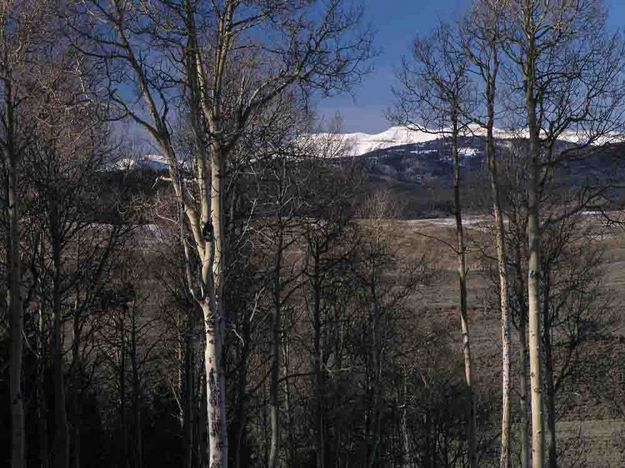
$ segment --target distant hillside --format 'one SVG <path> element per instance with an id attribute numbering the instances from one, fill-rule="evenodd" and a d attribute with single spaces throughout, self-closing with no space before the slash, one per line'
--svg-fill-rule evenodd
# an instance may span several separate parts
<path id="1" fill-rule="evenodd" d="M 419 218 L 444 217 L 451 214 L 453 181 L 452 177 L 453 167 L 449 142 L 438 135 L 413 131 L 400 127 L 395 127 L 374 136 L 362 133 L 331 135 L 348 143 L 349 155 L 341 160 L 348 164 L 356 164 L 364 172 L 368 184 L 367 191 L 385 190 L 391 192 L 402 206 L 402 218 Z M 594 186 L 610 184 L 617 186 L 625 186 L 625 143 L 620 142 L 595 147 L 590 156 L 557 168 L 555 181 L 562 190 L 575 190 L 589 184 Z M 460 138 L 460 154 L 462 169 L 463 208 L 468 212 L 479 213 L 490 209 L 490 194 L 485 159 L 486 138 L 477 131 L 475 136 Z M 124 185 L 146 179 L 150 185 L 155 183 L 154 175 L 167 170 L 167 164 L 161 156 L 148 155 L 132 160 L 123 160 L 110 167 L 110 178 L 116 178 Z M 521 156 L 511 150 L 519 145 L 519 136 L 509 132 L 497 130 L 497 157 L 501 162 L 502 178 L 505 179 L 506 161 L 512 161 Z M 570 133 L 559 143 L 562 147 L 573 146 L 576 137 Z M 614 189 L 609 192 L 610 196 L 622 198 L 621 191 Z M 129 173 L 136 173 L 136 177 L 129 177 Z M 137 180 L 138 173 L 145 175 Z M 149 192 L 155 188 L 146 186 Z M 319 137 L 329 137 L 326 133 Z"/>
<path id="2" fill-rule="evenodd" d="M 453 188 L 451 151 L 448 141 L 439 138 L 426 141 L 396 145 L 374 150 L 350 159 L 363 168 L 373 189 L 385 189 L 393 192 L 404 206 L 404 216 L 409 218 L 442 216 L 449 213 Z M 555 181 L 561 189 L 578 189 L 586 185 L 604 185 L 625 186 L 625 143 L 616 143 L 594 148 L 589 156 L 556 168 Z M 482 211 L 490 206 L 485 153 L 486 138 L 482 136 L 461 137 L 460 149 L 463 183 L 463 201 L 468 211 Z M 511 161 L 520 156 L 511 151 L 518 139 L 502 138 L 497 141 L 498 159 L 502 161 L 501 167 L 505 178 L 505 161 Z M 565 140 L 560 143 L 562 147 L 574 145 Z M 614 188 L 609 193 L 615 196 L 621 196 Z"/>

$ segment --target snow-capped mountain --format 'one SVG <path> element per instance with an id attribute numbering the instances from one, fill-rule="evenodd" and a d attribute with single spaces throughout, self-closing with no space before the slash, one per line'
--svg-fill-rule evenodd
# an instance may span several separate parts
<path id="1" fill-rule="evenodd" d="M 442 139 L 445 132 L 431 130 L 425 131 L 412 128 L 395 126 L 376 134 L 371 134 L 360 132 L 339 134 L 321 133 L 315 135 L 315 137 L 343 141 L 346 146 L 348 156 L 361 156 L 378 150 L 382 150 L 399 146 L 420 144 Z M 525 130 L 512 130 L 494 129 L 496 139 L 505 140 L 527 138 L 529 133 Z M 583 131 L 578 132 L 570 131 L 562 134 L 559 140 L 571 143 L 586 143 L 590 137 L 588 133 Z M 625 141 L 623 135 L 612 134 L 598 139 L 594 144 L 616 143 Z M 486 137 L 486 131 L 480 126 L 470 126 L 463 136 L 467 137 Z"/>
<path id="2" fill-rule="evenodd" d="M 160 155 L 143 155 L 134 159 L 128 158 L 119 159 L 111 165 L 111 170 L 141 170 L 159 172 L 168 170 L 168 164 L 165 158 Z"/>
<path id="3" fill-rule="evenodd" d="M 335 134 L 321 133 L 317 135 L 320 138 L 328 138 L 340 140 L 346 144 L 348 155 L 353 156 L 359 156 L 374 151 L 402 145 L 421 143 L 438 139 L 441 136 L 436 134 L 412 130 L 406 127 L 392 127 L 387 130 L 377 134 L 358 133 Z"/>
<path id="4" fill-rule="evenodd" d="M 453 186 L 453 165 L 449 140 L 423 132 L 416 132 L 412 135 L 399 131 L 381 133 L 382 137 L 369 135 L 354 141 L 352 155 L 357 156 L 342 159 L 353 161 L 361 168 L 372 188 L 392 191 L 406 206 L 406 215 L 414 217 L 447 215 Z M 618 188 L 625 185 L 625 145 L 618 136 L 611 136 L 609 141 L 614 144 L 599 146 L 601 139 L 584 158 L 574 159 L 564 166 L 558 166 L 554 173 L 555 183 L 564 190 L 578 190 L 586 185 L 611 185 Z M 476 131 L 470 136 L 462 136 L 459 140 L 459 152 L 463 183 L 463 200 L 468 209 L 478 211 L 488 209 L 488 198 L 484 189 L 488 183 L 485 156 L 486 139 L 482 132 Z M 506 170 L 506 164 L 519 157 L 513 140 L 525 138 L 527 134 L 497 130 L 495 134 L 502 175 Z M 583 136 L 571 133 L 563 135 L 558 144 L 562 149 L 575 143 L 587 141 Z M 347 134 L 343 138 L 354 138 L 359 134 Z M 625 197 L 625 191 L 617 196 Z"/>
<path id="5" fill-rule="evenodd" d="M 306 142 L 315 144 L 315 138 L 330 138 L 331 147 L 339 148 L 345 144 L 349 152 L 337 151 L 336 158 L 329 167 L 338 169 L 343 165 L 359 168 L 367 190 L 378 190 L 389 191 L 401 202 L 404 215 L 410 217 L 448 216 L 453 184 L 453 165 L 449 140 L 436 133 L 422 132 L 400 127 L 394 127 L 377 134 L 356 133 L 344 134 L 322 134 L 308 135 Z M 606 147 L 598 148 L 588 156 L 558 169 L 555 174 L 558 184 L 565 189 L 578 189 L 588 183 L 625 186 L 625 143 L 617 143 Z M 464 205 L 470 210 L 478 211 L 487 210 L 490 204 L 485 189 L 488 183 L 488 176 L 485 165 L 485 153 L 486 139 L 482 129 L 474 129 L 470 136 L 462 136 L 459 141 L 459 153 L 462 172 Z M 134 158 L 121 160 L 108 167 L 109 171 L 123 171 L 130 170 L 162 174 L 169 168 L 165 158 L 159 155 L 150 154 Z M 502 162 L 502 175 L 506 170 L 506 161 L 511 162 L 518 156 L 513 139 L 523 138 L 527 134 L 497 130 L 495 134 L 497 138 L 498 157 Z M 562 145 L 566 146 L 581 140 L 577 135 L 569 134 L 563 137 Z M 191 165 L 183 162 L 183 166 L 191 171 Z"/>

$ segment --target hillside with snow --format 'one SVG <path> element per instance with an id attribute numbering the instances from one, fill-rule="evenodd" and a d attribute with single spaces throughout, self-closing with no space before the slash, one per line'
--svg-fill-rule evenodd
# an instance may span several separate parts
<path id="1" fill-rule="evenodd" d="M 453 185 L 453 165 L 449 140 L 440 133 L 417 131 L 404 127 L 392 127 L 378 134 L 357 133 L 309 135 L 313 138 L 327 138 L 345 145 L 347 151 L 337 158 L 337 165 L 356 163 L 366 177 L 368 189 L 392 191 L 403 204 L 406 217 L 447 216 Z M 566 168 L 559 168 L 554 175 L 563 188 L 579 188 L 589 183 L 625 186 L 625 173 L 622 168 L 624 160 L 625 144 L 617 143 L 604 147 L 599 147 L 587 157 L 569 163 Z M 478 212 L 488 208 L 489 202 L 483 195 L 483 188 L 488 182 L 485 166 L 485 151 L 486 139 L 482 128 L 474 128 L 469 134 L 459 138 L 459 154 L 463 180 L 465 207 Z M 108 168 L 113 171 L 136 171 L 146 173 L 161 173 L 167 171 L 169 165 L 162 156 L 152 154 L 117 161 Z M 495 133 L 499 157 L 505 170 L 505 161 L 514 158 L 513 140 L 528 137 L 522 132 L 517 133 L 498 129 Z M 559 144 L 565 147 L 584 140 L 583 136 L 570 133 L 564 135 Z M 613 137 L 613 142 L 619 142 L 621 138 Z"/>
<path id="2" fill-rule="evenodd" d="M 395 126 L 376 134 L 370 134 L 361 132 L 337 134 L 323 133 L 315 134 L 316 138 L 328 138 L 345 142 L 348 156 L 361 156 L 376 151 L 400 146 L 420 144 L 442 139 L 444 135 L 443 131 L 438 132 L 433 130 L 424 131 L 412 128 Z M 580 143 L 584 144 L 593 138 L 591 132 L 576 132 L 571 131 L 562 133 L 560 141 L 576 144 Z M 526 130 L 515 131 L 499 129 L 495 129 L 495 138 L 502 140 L 507 140 L 523 138 L 527 138 L 528 134 Z M 625 138 L 621 135 L 614 134 L 597 139 L 593 144 L 598 145 L 623 142 Z M 463 136 L 467 138 L 474 137 L 486 137 L 486 131 L 480 126 L 470 126 L 468 130 Z"/>

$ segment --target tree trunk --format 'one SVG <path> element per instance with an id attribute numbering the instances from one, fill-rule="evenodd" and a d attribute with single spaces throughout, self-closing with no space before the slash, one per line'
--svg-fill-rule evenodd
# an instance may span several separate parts
<path id="1" fill-rule="evenodd" d="M 549 279 L 545 277 L 545 284 L 543 294 L 544 305 L 543 318 L 544 352 L 545 368 L 544 367 L 545 374 L 544 379 L 545 383 L 546 395 L 547 429 L 549 442 L 548 447 L 548 464 L 550 468 L 557 468 L 557 444 L 555 402 L 555 388 L 553 372 L 553 363 L 551 333 L 551 328 L 549 320 L 549 315 L 548 304 L 550 293 Z"/>
<path id="2" fill-rule="evenodd" d="M 538 141 L 538 131 L 535 119 L 535 107 L 530 97 L 528 106 L 530 110 L 530 131 L 530 152 L 532 160 L 530 171 L 530 189 L 528 199 L 528 245 L 529 249 L 528 272 L 528 309 L 531 401 L 532 419 L 532 468 L 542 468 L 544 457 L 543 438 L 544 440 L 542 405 L 541 354 L 540 308 L 539 293 L 540 259 L 539 197 L 538 190 L 539 179 L 538 156 L 539 152 Z"/>
<path id="3" fill-rule="evenodd" d="M 536 76 L 536 57 L 538 53 L 535 44 L 536 39 L 532 29 L 531 12 L 525 11 L 526 30 L 529 35 L 526 56 L 526 63 L 524 64 L 525 104 L 528 122 L 530 167 L 529 172 L 528 214 L 527 234 L 528 238 L 528 309 L 530 372 L 530 385 L 532 420 L 532 468 L 543 468 L 544 454 L 543 443 L 544 439 L 542 406 L 541 350 L 539 283 L 540 273 L 540 229 L 539 206 L 540 138 L 540 128 L 537 118 L 537 108 L 535 92 Z"/>
<path id="4" fill-rule="evenodd" d="M 295 426 L 293 413 L 291 409 L 291 390 L 290 379 L 285 377 L 284 382 L 285 408 L 286 419 L 288 422 L 287 430 L 289 443 L 289 461 L 288 466 L 295 466 L 297 458 L 296 445 L 294 430 Z M 290 355 L 290 349 L 289 334 L 285 332 L 283 347 L 283 367 L 284 371 L 283 372 L 286 377 L 290 376 L 290 367 L 289 363 Z"/>
<path id="5" fill-rule="evenodd" d="M 140 387 L 141 381 L 139 372 L 138 353 L 137 321 L 136 310 L 133 305 L 131 320 L 131 352 L 130 356 L 131 360 L 132 378 L 132 393 L 133 415 L 133 466 L 138 467 L 143 467 L 142 454 L 142 442 L 141 419 L 141 394 Z"/>
<path id="6" fill-rule="evenodd" d="M 548 463 L 550 468 L 557 468 L 557 441 L 556 424 L 555 403 L 554 386 L 553 377 L 548 375 L 548 374 L 551 369 L 547 366 L 546 373 L 547 395 L 546 409 L 547 411 L 547 425 L 549 433 L 549 442 Z"/>
<path id="7" fill-rule="evenodd" d="M 530 404 L 528 394 L 529 370 L 529 366 L 527 338 L 527 304 L 525 300 L 525 293 L 527 289 L 525 283 L 525 277 L 522 265 L 524 257 L 522 253 L 521 239 L 517 239 L 514 245 L 515 259 L 515 273 L 516 277 L 515 286 L 516 294 L 519 304 L 519 308 L 518 312 L 519 318 L 518 332 L 520 349 L 519 351 L 520 363 L 519 382 L 520 414 L 520 425 L 519 436 L 521 452 L 521 468 L 527 468 L 530 466 L 529 459 L 530 455 L 529 438 L 529 424 Z M 520 232 L 524 223 L 519 212 L 517 211 L 514 218 L 515 225 Z"/>
<path id="8" fill-rule="evenodd" d="M 495 235 L 499 281 L 501 321 L 502 355 L 502 402 L 501 425 L 500 468 L 508 468 L 510 464 L 510 404 L 511 382 L 510 376 L 511 368 L 510 354 L 511 322 L 509 303 L 507 261 L 505 246 L 505 230 L 501 202 L 497 169 L 496 150 L 494 132 L 496 87 L 499 65 L 497 43 L 491 42 L 492 61 L 492 72 L 487 76 L 486 91 L 488 120 L 487 129 L 486 157 L 490 175 L 491 193 L 493 201 L 493 210 L 495 218 Z"/>
<path id="9" fill-rule="evenodd" d="M 206 296 L 199 302 L 203 312 L 205 341 L 204 346 L 204 361 L 206 384 L 208 454 L 209 468 L 228 468 L 228 442 L 226 404 L 225 399 L 225 378 L 222 359 L 223 345 L 225 334 L 225 309 L 223 299 L 225 258 L 224 252 L 223 199 L 224 194 L 223 187 L 224 156 L 218 144 L 214 143 L 212 149 L 210 187 L 210 205 L 206 199 L 202 199 L 202 234 L 205 240 L 201 249 L 202 256 L 202 281 Z M 207 218 L 210 206 L 210 219 Z"/>
<path id="10" fill-rule="evenodd" d="M 193 326 L 192 313 L 186 314 L 186 329 L 183 333 L 184 349 L 184 381 L 181 386 L 183 402 L 183 425 L 185 462 L 187 468 L 193 468 L 193 449 L 194 439 L 193 435 L 194 417 L 193 403 L 194 399 L 194 364 L 193 355 L 194 351 L 193 340 Z"/>
<path id="11" fill-rule="evenodd" d="M 408 404 L 407 381 L 405 368 L 402 368 L 401 376 L 402 380 L 402 395 L 401 418 L 401 428 L 402 450 L 402 462 L 404 467 L 411 467 L 412 463 L 410 451 L 410 443 L 409 439 L 407 418 Z"/>
<path id="12" fill-rule="evenodd" d="M 11 415 L 11 468 L 25 468 L 25 425 L 24 406 L 22 388 L 23 332 L 23 304 L 21 294 L 21 268 L 20 247 L 18 177 L 17 158 L 9 151 L 5 151 L 8 173 L 7 199 L 8 203 L 7 210 L 9 228 L 8 243 L 9 281 L 8 290 L 9 296 L 10 354 L 9 387 Z"/>
<path id="13" fill-rule="evenodd" d="M 129 466 L 128 461 L 129 461 L 127 445 L 126 402 L 126 380 L 125 376 L 126 372 L 126 349 L 125 324 L 124 315 L 122 315 L 119 320 L 120 342 L 120 351 L 119 382 L 120 414 L 121 436 L 121 459 L 123 466 Z M 123 313 L 125 314 L 126 310 L 124 309 Z"/>
<path id="14" fill-rule="evenodd" d="M 314 269 L 312 281 L 313 291 L 313 318 L 313 366 L 315 390 L 315 434 L 316 464 L 317 468 L 323 468 L 325 465 L 325 444 L 324 391 L 324 380 L 323 371 L 321 365 L 322 361 L 321 338 L 321 303 L 320 269 L 318 253 L 313 251 L 314 261 Z"/>
<path id="15" fill-rule="evenodd" d="M 208 433 L 208 455 L 210 468 L 227 468 L 227 437 L 225 433 L 225 384 L 221 360 L 221 353 L 222 347 L 220 327 L 214 317 L 211 305 L 204 301 L 202 308 L 204 316 L 206 341 L 205 346 L 205 361 Z"/>
<path id="16" fill-rule="evenodd" d="M 271 437 L 268 467 L 273 468 L 277 467 L 280 447 L 280 428 L 279 415 L 280 411 L 279 402 L 280 353 L 281 341 L 281 271 L 283 248 L 283 230 L 280 224 L 279 228 L 274 279 L 274 306 L 272 310 L 271 335 L 271 341 L 270 404 L 270 415 Z M 280 214 L 278 217 L 278 224 L 282 222 Z"/>
<path id="17" fill-rule="evenodd" d="M 208 418 L 208 411 L 206 382 L 204 353 L 199 353 L 200 359 L 201 372 L 198 372 L 199 376 L 199 393 L 200 397 L 197 402 L 196 414 L 199 420 L 196 426 L 196 442 L 195 456 L 199 467 L 205 467 L 209 466 L 209 460 L 208 455 L 209 451 L 208 444 L 208 431 L 209 427 Z M 201 351 L 206 349 L 204 343 L 206 336 L 203 329 Z"/>
<path id="18" fill-rule="evenodd" d="M 72 388 L 71 397 L 73 440 L 73 468 L 80 468 L 81 446 L 81 442 L 80 438 L 81 434 L 81 371 L 80 344 L 81 340 L 80 321 L 80 316 L 75 308 L 73 316 L 73 329 L 72 352 L 71 375 L 71 384 Z"/>
<path id="19" fill-rule="evenodd" d="M 384 344 L 381 337 L 380 322 L 380 310 L 378 305 L 375 287 L 375 279 L 373 279 L 371 285 L 371 296 L 373 304 L 373 311 L 371 319 L 371 332 L 369 345 L 371 354 L 370 360 L 371 370 L 370 382 L 368 386 L 368 390 L 370 394 L 371 404 L 368 428 L 368 434 L 367 467 L 371 468 L 375 466 L 378 455 L 379 449 L 381 428 L 380 423 L 380 411 L 381 400 L 380 389 L 382 382 L 382 355 Z"/>
<path id="20" fill-rule="evenodd" d="M 43 319 L 43 312 L 41 306 L 37 310 L 38 316 L 37 350 L 36 377 L 36 391 L 37 413 L 39 444 L 39 459 L 41 468 L 49 468 L 48 438 L 47 411 L 47 405 L 45 391 L 45 346 L 44 342 L 45 330 L 45 323 Z"/>
<path id="21" fill-rule="evenodd" d="M 452 155 L 454 167 L 454 205 L 456 225 L 458 265 L 458 275 L 460 295 L 460 312 L 466 385 L 470 408 L 467 435 L 469 451 L 469 461 L 472 468 L 477 467 L 476 427 L 476 412 L 475 399 L 472 378 L 472 364 L 468 317 L 466 275 L 466 252 L 462 216 L 460 187 L 461 183 L 459 154 L 458 147 L 458 122 L 454 118 L 452 141 Z"/>
<path id="22" fill-rule="evenodd" d="M 530 209 L 528 221 L 528 237 L 529 251 L 528 274 L 528 295 L 530 374 L 532 421 L 532 468 L 543 468 L 543 437 L 542 394 L 540 340 L 541 342 L 540 321 L 539 290 L 539 244 L 540 240 L 537 196 L 535 185 L 537 176 L 533 174 L 530 198 Z M 534 168 L 533 173 L 537 172 Z"/>
<path id="23" fill-rule="evenodd" d="M 529 423 L 530 405 L 528 391 L 527 393 L 529 378 L 528 373 L 529 367 L 528 352 L 526 330 L 526 317 L 523 315 L 520 319 L 519 331 L 520 349 L 520 360 L 521 366 L 519 390 L 521 411 L 520 432 L 521 458 L 521 468 L 527 468 L 530 466 L 529 459 L 530 455 L 529 440 Z"/>
<path id="24" fill-rule="evenodd" d="M 58 221 L 58 212 L 55 201 L 52 201 L 50 217 L 50 226 L 52 241 L 53 267 L 53 354 L 53 368 L 55 431 L 53 454 L 55 468 L 67 468 L 69 464 L 69 432 L 67 418 L 66 401 L 63 362 L 63 323 L 61 297 L 61 245 Z"/>
<path id="25" fill-rule="evenodd" d="M 237 387 L 237 405 L 235 409 L 237 425 L 235 433 L 235 467 L 239 468 L 248 461 L 242 458 L 242 445 L 246 431 L 247 413 L 247 395 L 246 393 L 248 369 L 248 363 L 250 352 L 250 326 L 249 321 L 245 321 L 242 330 L 244 339 L 239 362 L 242 363 L 242 368 L 239 373 Z"/>

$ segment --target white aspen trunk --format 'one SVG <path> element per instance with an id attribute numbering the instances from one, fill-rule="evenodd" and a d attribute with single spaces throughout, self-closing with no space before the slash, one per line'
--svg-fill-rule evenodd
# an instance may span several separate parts
<path id="1" fill-rule="evenodd" d="M 469 423 L 467 435 L 469 450 L 469 461 L 472 468 L 477 467 L 476 427 L 476 408 L 472 376 L 472 363 L 468 317 L 466 278 L 466 252 L 462 216 L 460 187 L 461 183 L 458 144 L 458 124 L 456 119 L 453 124 L 452 147 L 452 155 L 454 166 L 454 203 L 456 226 L 458 261 L 458 274 L 460 294 L 460 311 L 465 377 L 470 404 Z"/>
<path id="2" fill-rule="evenodd" d="M 530 371 L 530 384 L 532 423 L 532 468 L 542 468 L 544 456 L 543 441 L 542 390 L 541 372 L 540 331 L 540 310 L 538 293 L 540 268 L 539 257 L 539 244 L 540 240 L 538 214 L 537 197 L 535 193 L 534 182 L 531 189 L 533 194 L 530 198 L 530 212 L 528 220 L 528 237 L 529 251 L 528 274 L 528 307 Z M 535 182 L 535 175 L 531 179 Z M 536 172 L 535 168 L 532 172 Z"/>
<path id="3" fill-rule="evenodd" d="M 530 366 L 530 382 L 532 433 L 532 468 L 542 468 L 544 461 L 544 438 L 542 404 L 540 308 L 539 292 L 540 260 L 539 178 L 540 166 L 540 127 L 537 117 L 537 106 L 535 92 L 537 51 L 535 30 L 532 17 L 532 8 L 524 8 L 524 27 L 527 37 L 526 56 L 523 68 L 525 92 L 525 104 L 529 136 L 529 153 L 530 159 L 528 205 L 528 223 L 527 227 L 528 245 L 528 322 Z"/>
<path id="4" fill-rule="evenodd" d="M 507 261 L 505 246 L 505 230 L 498 181 L 495 140 L 494 135 L 496 83 L 499 65 L 497 54 L 496 44 L 492 44 L 492 49 L 494 62 L 492 75 L 488 77 L 487 90 L 487 101 L 488 113 L 486 155 L 489 168 L 495 220 L 495 236 L 499 279 L 500 299 L 502 351 L 502 402 L 501 425 L 500 468 L 508 468 L 510 464 L 510 404 L 511 382 L 510 376 L 511 368 L 510 351 L 511 329 L 511 318 L 509 304 Z"/>
<path id="5" fill-rule="evenodd" d="M 220 363 L 221 359 L 221 339 L 217 325 L 212 325 L 215 321 L 209 303 L 203 303 L 202 308 L 204 316 L 206 341 L 205 348 L 205 363 L 207 400 L 209 467 L 214 468 L 227 467 L 227 447 L 222 439 L 225 425 L 225 410 L 223 378 L 223 374 Z"/>
<path id="6" fill-rule="evenodd" d="M 503 217 L 501 210 L 498 194 L 495 199 L 494 207 L 496 230 L 496 247 L 497 251 L 500 294 L 501 326 L 502 352 L 502 402 L 501 425 L 501 443 L 500 468 L 508 468 L 510 465 L 510 415 L 511 373 L 510 346 L 511 336 L 511 319 L 509 305 L 508 278 L 506 264 L 506 260 Z M 496 179 L 496 174 L 493 170 L 493 192 L 498 193 L 498 189 Z"/>
<path id="7" fill-rule="evenodd" d="M 211 163 L 211 202 L 210 209 L 212 229 L 212 239 L 213 245 L 211 258 L 205 258 L 202 275 L 204 284 L 213 286 L 208 288 L 213 297 L 206 298 L 201 305 L 204 317 L 205 329 L 205 359 L 208 429 L 209 468 L 228 468 L 228 446 L 225 395 L 225 379 L 222 359 L 225 318 L 223 299 L 224 262 L 223 215 L 223 193 L 222 189 L 223 163 L 222 155 L 218 148 L 214 148 Z"/>
<path id="8" fill-rule="evenodd" d="M 516 294 L 519 300 L 519 325 L 518 329 L 520 365 L 519 381 L 520 415 L 520 426 L 519 435 L 521 450 L 521 468 L 527 468 L 530 466 L 529 427 L 530 404 L 528 395 L 529 367 L 527 338 L 527 306 L 524 295 L 526 290 L 525 279 L 522 267 L 523 256 L 521 249 L 521 245 L 517 243 L 515 247 L 515 254 Z M 515 215 L 515 221 L 517 228 L 522 225 L 521 215 L 517 212 Z"/>
<path id="9" fill-rule="evenodd" d="M 526 105 L 528 113 L 531 164 L 528 200 L 528 224 L 527 228 L 529 256 L 528 263 L 528 309 L 530 372 L 530 385 L 532 420 L 532 468 L 542 468 L 544 459 L 544 437 L 542 407 L 541 352 L 540 312 L 539 289 L 540 263 L 540 245 L 539 200 L 538 188 L 539 180 L 539 130 L 536 118 L 536 105 L 532 85 L 528 85 L 526 93 Z M 533 83 L 534 77 L 534 62 L 530 59 L 528 83 Z"/>

